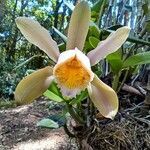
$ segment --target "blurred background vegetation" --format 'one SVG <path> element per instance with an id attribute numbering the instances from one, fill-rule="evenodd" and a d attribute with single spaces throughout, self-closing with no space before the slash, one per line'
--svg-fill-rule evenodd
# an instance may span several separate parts
<path id="1" fill-rule="evenodd" d="M 23 16 L 30 17 L 39 21 L 39 23 L 47 29 L 60 46 L 61 49 L 63 49 L 63 44 L 65 40 L 61 38 L 56 28 L 64 34 L 66 35 L 69 21 L 74 6 L 77 2 L 77 0 L 0 0 L 0 99 L 13 99 L 15 87 L 22 77 L 36 69 L 47 65 L 50 63 L 46 55 L 36 47 L 28 42 L 22 35 L 17 28 L 15 23 L 15 19 L 19 16 Z M 113 30 L 125 25 L 131 27 L 131 34 L 129 39 L 132 50 L 127 49 L 124 53 L 126 56 L 135 54 L 139 52 L 143 52 L 149 51 L 150 41 L 149 43 L 150 38 L 149 34 L 150 30 L 150 11 L 149 0 L 89 0 L 92 10 L 92 20 L 95 24 L 96 28 L 92 28 L 92 24 L 89 32 L 90 38 L 86 40 L 85 46 L 85 50 L 88 51 L 92 49 L 97 45 L 99 41 L 107 36 Z M 149 73 L 148 65 L 143 65 L 136 70 L 136 74 L 132 72 L 132 79 L 137 76 L 143 78 Z M 109 69 L 107 69 L 107 62 L 103 67 L 103 76 L 107 76 L 109 73 Z M 96 30 L 97 26 L 100 29 Z"/>

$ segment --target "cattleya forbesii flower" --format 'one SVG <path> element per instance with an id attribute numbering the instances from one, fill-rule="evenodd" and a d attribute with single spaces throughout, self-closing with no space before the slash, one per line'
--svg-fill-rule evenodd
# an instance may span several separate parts
<path id="1" fill-rule="evenodd" d="M 60 54 L 58 47 L 55 41 L 51 37 L 48 31 L 38 23 L 38 22 L 26 17 L 17 17 L 16 22 L 17 26 L 28 41 L 35 45 L 45 52 L 56 64 L 53 68 L 49 66 L 34 72 L 23 79 L 18 85 L 15 92 L 15 98 L 18 103 L 27 103 L 31 102 L 36 98 L 42 95 L 48 88 L 53 81 L 55 81 L 60 89 L 61 92 L 64 97 L 71 98 L 75 97 L 82 91 L 87 88 L 90 98 L 94 104 L 103 116 L 112 119 L 116 114 L 118 110 L 118 100 L 117 95 L 113 89 L 101 81 L 91 70 L 91 66 L 96 65 L 100 60 L 104 58 L 109 54 L 117 50 L 126 40 L 128 36 L 129 32 L 129 27 L 124 27 L 120 28 L 114 32 L 105 40 L 100 42 L 96 48 L 88 53 L 87 56 L 82 52 L 87 34 L 89 26 L 90 18 L 91 14 L 90 9 L 86 1 L 82 1 L 76 5 L 72 15 L 68 31 L 68 37 L 66 46 L 66 50 Z"/>

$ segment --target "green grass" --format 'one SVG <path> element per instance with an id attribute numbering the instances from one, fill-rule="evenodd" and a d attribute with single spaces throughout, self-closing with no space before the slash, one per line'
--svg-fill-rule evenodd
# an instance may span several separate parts
<path id="1" fill-rule="evenodd" d="M 0 109 L 4 109 L 17 107 L 16 106 L 16 104 L 14 100 L 2 99 L 0 99 Z"/>

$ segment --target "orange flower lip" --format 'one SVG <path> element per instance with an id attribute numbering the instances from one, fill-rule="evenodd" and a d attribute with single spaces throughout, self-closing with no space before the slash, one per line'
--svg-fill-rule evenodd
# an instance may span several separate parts
<path id="1" fill-rule="evenodd" d="M 62 63 L 58 64 L 55 69 L 54 72 L 54 76 L 55 74 L 56 79 L 59 84 L 64 86 L 70 89 L 73 89 L 78 88 L 82 89 L 86 87 L 90 81 L 90 74 L 89 70 L 86 69 L 82 63 L 77 57 L 75 54 L 74 56 L 68 59 Z"/>

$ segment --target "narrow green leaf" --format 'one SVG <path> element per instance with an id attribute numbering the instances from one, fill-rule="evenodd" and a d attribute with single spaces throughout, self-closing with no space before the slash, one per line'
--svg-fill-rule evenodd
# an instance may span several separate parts
<path id="1" fill-rule="evenodd" d="M 136 38 L 138 37 L 129 36 L 127 39 L 127 41 L 139 44 L 144 44 L 150 46 L 150 42 L 148 41 L 147 41 L 140 39 Z"/>
<path id="2" fill-rule="evenodd" d="M 94 11 L 92 11 L 91 14 L 91 20 L 94 22 L 96 22 L 99 16 L 99 13 L 98 13 Z"/>
<path id="3" fill-rule="evenodd" d="M 28 75 L 36 71 L 32 69 L 28 69 L 25 74 Z"/>
<path id="4" fill-rule="evenodd" d="M 85 41 L 84 50 L 85 53 L 87 53 L 94 48 L 92 46 L 89 42 L 90 41 Z"/>
<path id="5" fill-rule="evenodd" d="M 105 0 L 98 0 L 93 6 L 91 9 L 91 11 L 95 11 L 95 12 L 99 13 L 100 10 L 102 6 L 103 2 L 103 1 L 107 1 Z"/>
<path id="6" fill-rule="evenodd" d="M 34 58 L 41 57 L 41 55 L 36 55 L 34 56 L 33 56 L 23 62 L 14 68 L 13 70 L 16 70 L 20 68 L 21 67 L 22 67 L 34 59 Z"/>
<path id="7" fill-rule="evenodd" d="M 100 31 L 98 27 L 95 23 L 91 21 L 90 24 L 89 33 L 90 31 L 89 35 L 91 36 L 95 36 L 93 37 L 99 38 L 100 34 Z"/>
<path id="8" fill-rule="evenodd" d="M 121 57 L 121 49 L 119 49 L 119 50 L 113 53 L 109 54 L 106 58 L 106 59 L 110 65 L 111 67 L 112 72 L 116 74 L 122 69 L 123 61 Z"/>
<path id="9" fill-rule="evenodd" d="M 70 102 L 70 105 L 73 105 L 78 103 L 82 101 L 88 97 L 88 93 L 86 89 L 85 91 L 82 91 L 80 95 L 76 95 L 78 96 Z"/>
<path id="10" fill-rule="evenodd" d="M 119 59 L 116 59 L 112 60 L 108 60 L 109 65 L 110 64 L 112 72 L 115 72 L 113 73 L 118 74 L 121 69 L 122 69 L 123 62 Z"/>
<path id="11" fill-rule="evenodd" d="M 56 102 L 62 102 L 63 100 L 64 99 L 59 96 L 53 93 L 52 91 L 48 90 L 46 92 L 45 91 L 43 95 L 47 97 L 51 100 L 52 100 Z"/>
<path id="12" fill-rule="evenodd" d="M 150 42 L 148 41 L 143 40 L 136 37 L 134 37 L 130 35 L 129 36 L 127 39 L 127 41 L 134 43 L 147 45 L 150 46 Z M 111 31 L 113 30 L 103 30 L 103 35 L 108 35 L 113 32 Z"/>
<path id="13" fill-rule="evenodd" d="M 145 21 L 145 28 L 147 32 L 150 32 L 150 20 L 146 20 L 148 21 Z"/>
<path id="14" fill-rule="evenodd" d="M 107 28 L 109 30 L 113 30 L 114 31 L 122 27 L 123 27 L 123 25 L 117 24 L 118 25 L 113 25 Z"/>
<path id="15" fill-rule="evenodd" d="M 139 53 L 130 57 L 124 61 L 123 67 L 135 66 L 136 65 L 149 64 L 150 62 L 150 51 L 148 52 Z"/>
<path id="16" fill-rule="evenodd" d="M 57 86 L 56 82 L 53 81 L 49 87 L 48 90 L 49 90 L 55 94 L 61 97 L 62 97 L 62 95 L 59 88 Z"/>
<path id="17" fill-rule="evenodd" d="M 121 49 L 117 50 L 117 51 L 110 54 L 105 58 L 108 60 L 117 59 L 121 59 Z"/>
<path id="18" fill-rule="evenodd" d="M 144 15 L 148 14 L 149 10 L 147 1 L 146 3 L 142 5 L 142 7 Z"/>
<path id="19" fill-rule="evenodd" d="M 54 27 L 53 26 L 54 31 L 61 37 L 64 42 L 67 42 L 67 37 L 62 33 Z"/>
<path id="20" fill-rule="evenodd" d="M 65 122 L 66 124 L 66 118 L 64 114 L 63 116 L 62 112 L 60 115 L 60 113 L 58 114 L 50 115 L 48 118 L 58 123 L 59 127 L 64 126 Z"/>
<path id="21" fill-rule="evenodd" d="M 98 44 L 100 41 L 100 40 L 92 36 L 90 38 L 89 36 L 89 41 L 93 48 L 96 48 Z"/>
<path id="22" fill-rule="evenodd" d="M 62 52 L 66 50 L 66 44 L 64 43 L 62 43 L 58 45 L 60 52 Z"/>
<path id="23" fill-rule="evenodd" d="M 54 129 L 58 128 L 59 128 L 59 127 L 58 123 L 50 119 L 46 118 L 43 119 L 37 123 L 37 126 L 49 128 L 56 128 Z"/>

